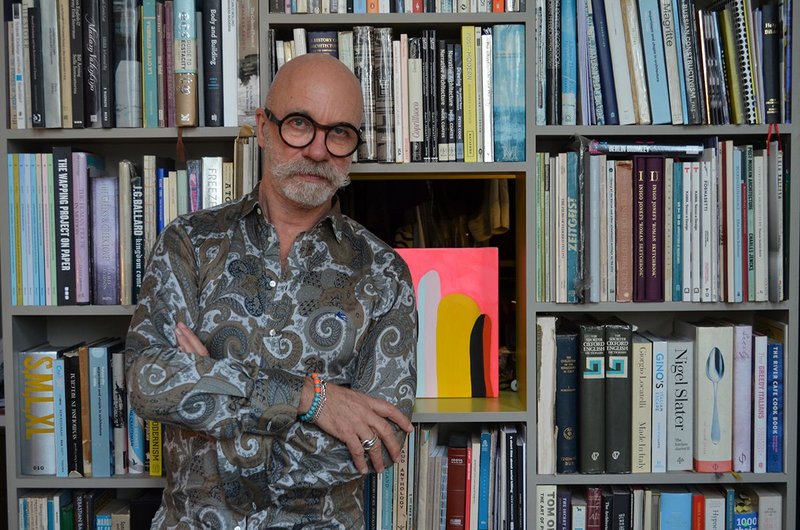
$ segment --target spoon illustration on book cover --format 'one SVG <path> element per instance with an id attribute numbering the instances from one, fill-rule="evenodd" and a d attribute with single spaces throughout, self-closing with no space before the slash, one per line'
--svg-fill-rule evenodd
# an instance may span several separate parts
<path id="1" fill-rule="evenodd" d="M 721 438 L 719 416 L 717 394 L 717 390 L 718 382 L 723 378 L 725 367 L 722 353 L 718 347 L 713 347 L 708 354 L 706 365 L 706 375 L 713 385 L 713 407 L 711 431 L 711 441 L 715 444 L 719 444 Z"/>

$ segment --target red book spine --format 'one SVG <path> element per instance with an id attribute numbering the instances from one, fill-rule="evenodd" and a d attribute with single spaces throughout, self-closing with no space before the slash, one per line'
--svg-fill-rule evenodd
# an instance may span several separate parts
<path id="1" fill-rule="evenodd" d="M 492 4 L 492 8 L 493 12 L 505 12 L 505 0 L 493 0 Z"/>
<path id="2" fill-rule="evenodd" d="M 446 530 L 465 530 L 465 513 L 467 490 L 466 492 L 467 478 L 467 449 L 464 447 L 448 447 L 448 454 L 447 502 L 446 509 Z"/>
<path id="3" fill-rule="evenodd" d="M 588 487 L 586 490 L 587 509 L 586 530 L 602 530 L 603 525 L 602 510 L 602 495 L 600 487 Z"/>
<path id="4" fill-rule="evenodd" d="M 645 158 L 645 187 L 646 191 L 645 214 L 645 301 L 654 302 L 660 302 L 664 300 L 664 283 L 663 279 L 664 265 L 664 172 L 664 158 L 660 156 L 653 156 Z"/>
<path id="5" fill-rule="evenodd" d="M 646 269 L 645 252 L 646 212 L 647 194 L 645 157 L 636 155 L 633 160 L 633 188 L 634 192 L 633 203 L 633 224 L 634 228 L 633 249 L 633 262 L 634 266 L 633 281 L 633 301 L 646 301 Z"/>
<path id="6" fill-rule="evenodd" d="M 704 530 L 705 526 L 705 499 L 703 494 L 697 491 L 692 494 L 692 525 L 691 530 Z"/>
<path id="7" fill-rule="evenodd" d="M 473 487 L 471 477 L 472 473 L 473 457 L 471 444 L 466 447 L 466 458 L 465 481 L 465 496 L 464 519 L 464 528 L 467 529 L 470 527 L 471 493 Z"/>

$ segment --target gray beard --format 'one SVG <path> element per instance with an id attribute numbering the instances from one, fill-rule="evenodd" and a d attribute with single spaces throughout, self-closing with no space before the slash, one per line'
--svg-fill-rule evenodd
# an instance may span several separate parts
<path id="1" fill-rule="evenodd" d="M 322 205 L 329 201 L 338 189 L 346 186 L 351 182 L 348 174 L 338 170 L 326 163 L 315 163 L 304 159 L 296 161 L 291 161 L 276 165 L 271 168 L 271 173 L 277 185 L 288 199 L 305 208 L 311 209 Z M 309 182 L 294 178 L 298 174 L 314 175 L 325 179 L 325 182 Z"/>

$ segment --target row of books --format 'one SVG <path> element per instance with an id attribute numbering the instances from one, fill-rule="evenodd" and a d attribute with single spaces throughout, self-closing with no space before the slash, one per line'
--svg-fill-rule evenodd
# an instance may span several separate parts
<path id="1" fill-rule="evenodd" d="M 382 472 L 370 475 L 365 482 L 364 497 L 366 529 L 370 530 L 388 528 L 396 529 L 435 528 L 487 530 L 491 528 L 524 528 L 527 515 L 525 468 L 526 438 L 524 427 L 511 424 L 496 426 L 482 426 L 478 432 L 446 431 L 435 424 L 417 424 L 413 433 L 408 436 L 398 463 Z"/>
<path id="2" fill-rule="evenodd" d="M 778 302 L 785 299 L 786 247 L 784 224 L 784 188 L 786 176 L 779 141 L 771 141 L 764 149 L 751 144 L 736 145 L 730 140 L 712 138 L 694 148 L 698 156 L 624 153 L 611 150 L 614 145 L 593 141 L 576 151 L 537 154 L 534 182 L 537 219 L 537 272 L 535 289 L 537 301 L 566 303 L 585 302 Z"/>
<path id="3" fill-rule="evenodd" d="M 547 94 L 536 101 L 536 120 L 539 125 L 714 124 L 782 123 L 790 121 L 791 81 L 790 77 L 791 2 L 751 2 L 747 0 L 727 0 L 700 7 L 691 0 L 539 0 L 536 6 L 547 14 L 536 21 L 537 57 L 541 65 L 536 78 L 537 94 Z"/>
<path id="4" fill-rule="evenodd" d="M 145 155 L 141 163 L 123 160 L 114 167 L 107 168 L 103 159 L 87 152 L 73 151 L 68 147 L 54 147 L 52 153 L 16 153 L 8 155 L 9 220 L 11 257 L 11 299 L 13 305 L 72 305 L 76 304 L 129 305 L 136 303 L 148 254 L 161 230 L 178 215 L 221 204 L 252 190 L 257 181 L 258 159 L 255 137 L 237 142 L 236 164 L 213 156 L 187 160 L 186 169 L 176 169 L 172 160 Z"/>
<path id="5" fill-rule="evenodd" d="M 293 57 L 308 52 L 328 53 L 338 58 L 350 68 L 360 80 L 364 103 L 363 142 L 357 153 L 357 160 L 394 163 L 423 162 L 513 162 L 525 160 L 525 26 L 521 24 L 505 24 L 488 27 L 462 26 L 460 42 L 444 37 L 434 29 L 421 30 L 421 37 L 402 33 L 398 37 L 390 27 L 357 26 L 343 31 L 308 31 L 304 28 L 295 28 L 290 39 L 280 39 L 271 28 L 269 34 L 269 53 L 276 70 Z"/>
<path id="6" fill-rule="evenodd" d="M 65 3 L 15 2 L 11 4 L 12 19 L 7 22 L 7 57 L 9 88 L 9 127 L 13 129 L 38 128 L 130 127 L 233 126 L 254 122 L 255 109 L 260 106 L 258 22 L 258 0 L 242 0 L 235 3 L 213 0 L 198 3 L 194 0 L 74 0 L 64 10 Z"/>
<path id="7" fill-rule="evenodd" d="M 781 473 L 784 469 L 784 371 L 787 324 L 756 315 L 752 324 L 709 319 L 693 323 L 675 320 L 673 334 L 665 336 L 643 331 L 616 318 L 604 323 L 585 318 L 576 321 L 548 316 L 537 317 L 539 382 L 538 405 L 538 473 L 661 473 L 671 471 Z"/>
<path id="8" fill-rule="evenodd" d="M 114 499 L 111 490 L 85 489 L 56 489 L 54 490 L 32 491 L 24 493 L 18 498 L 19 530 L 58 530 L 63 529 L 86 530 L 144 530 L 150 528 L 152 519 L 160 504 L 160 494 L 152 490 L 148 490 L 130 499 Z"/>
<path id="9" fill-rule="evenodd" d="M 536 517 L 535 530 L 599 530 L 606 528 L 653 530 L 691 530 L 704 529 L 755 530 L 781 530 L 783 526 L 784 500 L 780 491 L 768 485 L 680 486 L 642 486 L 564 487 L 552 485 L 538 485 L 536 489 Z"/>
<path id="10" fill-rule="evenodd" d="M 124 374 L 124 340 L 117 338 L 106 338 L 65 347 L 45 343 L 17 353 L 18 399 L 25 417 L 19 421 L 24 430 L 20 438 L 20 472 L 27 475 L 50 475 L 60 477 L 106 477 L 130 474 L 162 475 L 161 424 L 156 421 L 144 421 L 129 407 Z"/>
<path id="11" fill-rule="evenodd" d="M 525 11 L 526 0 L 270 0 L 270 13 L 305 14 L 338 14 L 353 13 L 357 14 L 404 13 L 471 13 L 510 12 Z"/>

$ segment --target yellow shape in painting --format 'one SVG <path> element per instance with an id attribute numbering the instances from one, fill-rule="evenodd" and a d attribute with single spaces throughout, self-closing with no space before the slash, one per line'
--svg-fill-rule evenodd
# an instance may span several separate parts
<path id="1" fill-rule="evenodd" d="M 460 293 L 453 293 L 445 296 L 441 299 L 438 311 L 436 337 L 438 397 L 471 397 L 470 361 L 470 338 L 473 326 L 480 313 L 480 309 L 477 303 L 470 297 Z"/>

